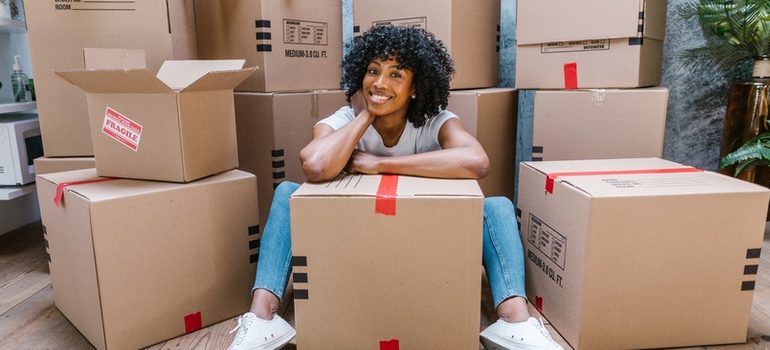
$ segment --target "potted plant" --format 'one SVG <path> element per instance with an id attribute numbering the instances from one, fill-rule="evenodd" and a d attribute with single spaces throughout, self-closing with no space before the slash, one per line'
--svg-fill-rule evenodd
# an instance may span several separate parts
<path id="1" fill-rule="evenodd" d="M 680 14 L 686 18 L 696 15 L 707 36 L 706 46 L 688 50 L 684 57 L 692 59 L 695 65 L 707 66 L 739 75 L 743 75 L 742 71 L 753 65 L 751 78 L 734 81 L 729 90 L 720 154 L 720 167 L 724 173 L 770 187 L 770 154 L 770 124 L 768 120 L 768 104 L 770 100 L 770 0 L 687 0 L 680 8 Z"/>

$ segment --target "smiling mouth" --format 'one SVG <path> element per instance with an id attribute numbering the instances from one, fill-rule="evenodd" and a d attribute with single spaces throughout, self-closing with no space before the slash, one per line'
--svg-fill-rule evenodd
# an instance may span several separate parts
<path id="1" fill-rule="evenodd" d="M 386 102 L 392 99 L 392 98 L 393 97 L 384 95 L 372 93 L 370 91 L 369 96 L 371 101 L 376 104 L 381 104 Z"/>

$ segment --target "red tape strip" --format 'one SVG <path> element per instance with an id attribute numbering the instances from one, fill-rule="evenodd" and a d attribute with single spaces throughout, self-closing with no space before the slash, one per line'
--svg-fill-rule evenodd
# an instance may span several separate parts
<path id="1" fill-rule="evenodd" d="M 390 216 L 396 216 L 396 196 L 398 181 L 398 175 L 382 175 L 376 196 L 375 209 L 375 213 Z"/>
<path id="2" fill-rule="evenodd" d="M 539 295 L 536 295 L 535 298 L 535 307 L 539 313 L 543 314 L 543 309 L 542 311 L 543 303 L 543 297 Z"/>
<path id="3" fill-rule="evenodd" d="M 80 181 L 68 182 L 59 183 L 56 188 L 56 192 L 53 200 L 56 207 L 60 207 L 63 203 L 64 197 L 64 190 L 66 187 L 83 184 L 95 183 L 116 180 L 116 178 L 98 178 L 94 179 Z"/>
<path id="4" fill-rule="evenodd" d="M 397 339 L 393 339 L 389 340 L 381 341 L 379 342 L 380 346 L 380 350 L 399 350 L 399 340 Z"/>
<path id="5" fill-rule="evenodd" d="M 701 172 L 704 170 L 692 167 L 685 167 L 683 168 L 648 169 L 628 170 L 602 171 L 565 172 L 551 173 L 546 175 L 545 191 L 549 193 L 553 193 L 555 180 L 556 178 L 564 176 L 580 176 L 603 175 L 616 175 L 639 174 L 656 174 L 679 173 L 690 173 Z"/>
<path id="6" fill-rule="evenodd" d="M 576 62 L 570 62 L 565 64 L 564 64 L 563 68 L 564 72 L 564 89 L 578 89 L 577 70 L 577 66 Z"/>
<path id="7" fill-rule="evenodd" d="M 185 333 L 188 334 L 196 331 L 202 329 L 202 323 L 201 312 L 197 310 L 197 312 L 190 314 L 184 316 L 185 329 Z"/>

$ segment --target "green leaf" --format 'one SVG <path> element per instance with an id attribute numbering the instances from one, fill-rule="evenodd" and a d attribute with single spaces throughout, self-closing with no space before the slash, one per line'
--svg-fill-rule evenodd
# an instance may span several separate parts
<path id="1" fill-rule="evenodd" d="M 737 164 L 736 173 L 737 174 L 745 167 L 756 161 L 770 161 L 770 133 L 763 133 L 753 138 L 736 150 L 724 156 L 720 161 L 720 168 L 724 168 L 733 165 Z"/>

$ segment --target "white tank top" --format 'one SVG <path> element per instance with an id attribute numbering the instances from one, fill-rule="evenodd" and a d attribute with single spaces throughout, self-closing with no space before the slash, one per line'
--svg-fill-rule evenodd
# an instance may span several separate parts
<path id="1" fill-rule="evenodd" d="M 386 147 L 380 135 L 372 125 L 369 125 L 361 139 L 358 143 L 356 149 L 379 156 L 398 156 L 409 155 L 433 151 L 440 150 L 441 146 L 439 142 L 438 136 L 440 129 L 446 121 L 452 118 L 459 118 L 451 112 L 445 110 L 433 117 L 427 119 L 425 125 L 419 128 L 415 128 L 413 124 L 407 121 L 406 126 L 397 144 L 392 147 Z M 344 106 L 333 114 L 317 123 L 323 123 L 336 130 L 346 125 L 355 119 L 353 108 L 349 106 Z"/>

